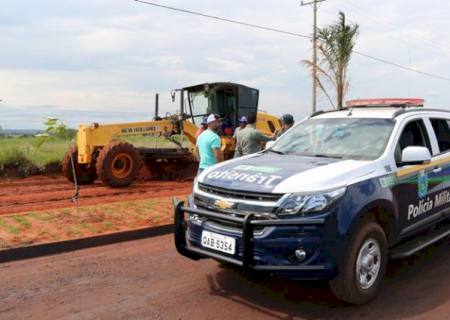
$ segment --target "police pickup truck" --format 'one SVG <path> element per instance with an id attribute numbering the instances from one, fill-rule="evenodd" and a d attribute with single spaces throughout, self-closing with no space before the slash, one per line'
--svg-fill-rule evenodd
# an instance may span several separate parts
<path id="1" fill-rule="evenodd" d="M 192 259 L 209 258 L 239 266 L 250 272 L 264 271 L 294 279 L 328 279 L 333 292 L 338 298 L 353 304 L 363 304 L 373 298 L 379 291 L 389 258 L 396 259 L 407 257 L 450 235 L 450 112 L 413 106 L 411 101 L 394 101 L 391 107 L 379 99 L 375 106 L 368 101 L 362 106 L 357 104 L 343 110 L 317 113 L 290 129 L 270 147 L 259 153 L 217 164 L 201 173 L 194 183 L 193 192 L 186 204 L 175 199 L 175 243 L 179 253 Z"/>

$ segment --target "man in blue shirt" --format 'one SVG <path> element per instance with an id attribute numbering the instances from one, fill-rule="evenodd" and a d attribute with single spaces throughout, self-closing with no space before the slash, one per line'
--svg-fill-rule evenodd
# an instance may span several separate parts
<path id="1" fill-rule="evenodd" d="M 223 155 L 221 151 L 221 143 L 219 135 L 217 133 L 219 130 L 221 125 L 220 120 L 218 115 L 210 114 L 207 119 L 207 123 L 208 129 L 206 130 L 198 137 L 196 145 L 197 156 L 199 159 L 199 169 L 198 173 L 200 173 L 205 169 L 219 162 L 223 161 Z"/>

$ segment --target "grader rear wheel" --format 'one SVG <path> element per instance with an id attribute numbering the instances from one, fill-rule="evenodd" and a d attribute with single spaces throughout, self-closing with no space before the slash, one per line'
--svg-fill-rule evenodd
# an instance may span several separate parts
<path id="1" fill-rule="evenodd" d="M 73 171 L 72 164 L 72 158 L 74 163 L 76 178 L 77 176 L 77 183 L 81 185 L 87 185 L 91 184 L 96 180 L 98 176 L 97 177 L 96 169 L 94 164 L 78 164 L 78 152 L 76 146 L 72 146 L 66 153 L 63 159 L 62 164 L 62 170 L 63 174 L 70 182 L 74 183 Z"/>
<path id="2" fill-rule="evenodd" d="M 140 156 L 138 150 L 132 145 L 126 142 L 116 141 L 118 142 L 113 142 L 103 148 L 100 152 L 98 157 L 96 166 L 98 175 L 104 183 L 112 187 L 125 187 L 129 185 L 134 181 L 138 174 L 141 166 Z"/>

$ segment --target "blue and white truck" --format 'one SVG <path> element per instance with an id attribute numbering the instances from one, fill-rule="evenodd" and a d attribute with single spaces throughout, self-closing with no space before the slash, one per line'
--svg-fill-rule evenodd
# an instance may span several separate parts
<path id="1" fill-rule="evenodd" d="M 353 304 L 362 304 L 374 298 L 379 291 L 389 258 L 404 258 L 450 235 L 450 112 L 413 106 L 406 101 L 386 104 L 378 101 L 376 106 L 367 102 L 365 106 L 357 105 L 342 110 L 316 113 L 289 130 L 270 147 L 259 153 L 217 164 L 201 173 L 194 182 L 193 191 L 187 203 L 175 201 L 175 244 L 179 253 L 194 260 L 209 258 L 239 266 L 250 272 L 264 271 L 294 279 L 328 279 L 333 292 L 338 298 Z"/>

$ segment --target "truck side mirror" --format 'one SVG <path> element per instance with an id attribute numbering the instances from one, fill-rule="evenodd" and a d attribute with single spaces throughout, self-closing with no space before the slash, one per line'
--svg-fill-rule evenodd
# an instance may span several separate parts
<path id="1" fill-rule="evenodd" d="M 423 164 L 430 161 L 431 159 L 431 155 L 428 149 L 428 148 L 421 146 L 409 146 L 404 149 L 403 148 L 402 154 L 401 161 L 403 165 Z"/>

